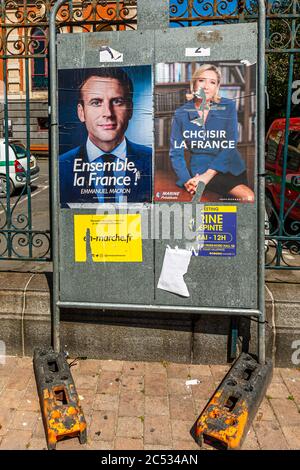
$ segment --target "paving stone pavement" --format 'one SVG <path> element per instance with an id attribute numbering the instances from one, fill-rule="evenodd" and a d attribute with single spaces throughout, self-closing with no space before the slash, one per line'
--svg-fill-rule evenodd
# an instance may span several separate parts
<path id="1" fill-rule="evenodd" d="M 88 443 L 81 446 L 77 438 L 62 441 L 57 444 L 57 450 L 200 450 L 212 450 L 208 445 L 200 449 L 190 435 L 190 430 L 216 387 L 230 366 L 206 365 L 191 365 L 162 362 L 154 363 L 93 360 L 89 359 L 77 362 L 71 369 L 87 422 L 88 428 Z M 9 449 L 46 449 L 46 443 L 32 366 L 32 358 L 7 357 L 4 365 L 0 365 L 0 450 Z M 244 450 L 300 449 L 300 369 L 274 369 L 273 379 L 243 445 Z M 190 379 L 198 379 L 199 384 L 187 386 L 186 381 Z"/>

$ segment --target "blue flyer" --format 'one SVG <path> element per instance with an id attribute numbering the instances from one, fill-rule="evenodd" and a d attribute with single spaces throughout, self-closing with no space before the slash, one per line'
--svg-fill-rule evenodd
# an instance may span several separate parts
<path id="1" fill-rule="evenodd" d="M 217 206 L 205 206 L 200 214 L 200 220 L 197 224 L 196 229 L 196 242 L 192 250 L 194 256 L 236 256 L 236 226 L 237 206 Z"/>

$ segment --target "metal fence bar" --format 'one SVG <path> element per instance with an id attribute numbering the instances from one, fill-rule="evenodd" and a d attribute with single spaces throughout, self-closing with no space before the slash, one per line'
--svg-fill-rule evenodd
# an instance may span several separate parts
<path id="1" fill-rule="evenodd" d="M 58 162 L 57 155 L 59 154 L 58 137 L 57 129 L 58 125 L 57 92 L 57 76 L 56 53 L 56 16 L 59 9 L 67 0 L 57 0 L 50 13 L 49 32 L 49 49 L 50 71 L 50 102 L 51 110 L 50 117 L 51 165 L 52 184 L 51 199 L 51 204 L 52 208 L 51 215 L 51 223 L 53 228 L 51 241 L 53 262 L 53 284 L 52 307 L 52 339 L 53 347 L 56 352 L 60 352 L 60 310 L 58 306 L 59 294 L 59 245 L 58 230 L 56 229 L 59 225 L 59 214 L 58 205 L 59 201 L 58 194 L 59 189 L 58 184 Z"/>
<path id="2" fill-rule="evenodd" d="M 29 256 L 31 259 L 32 255 L 32 236 L 30 232 L 32 229 L 32 211 L 31 198 L 30 175 L 30 136 L 31 138 L 30 131 L 30 100 L 26 98 L 26 154 L 27 164 L 26 181 L 27 201 L 27 205 L 28 223 L 27 227 L 29 231 L 28 233 L 29 241 L 28 239 Z M 25 77 L 26 97 L 30 97 L 29 86 L 29 59 L 25 59 Z"/>
<path id="3" fill-rule="evenodd" d="M 7 62 L 6 58 L 3 62 L 4 91 L 4 122 L 5 150 L 6 174 L 6 226 L 9 231 L 11 228 L 11 216 L 10 193 L 10 188 L 9 165 L 9 150 L 8 135 L 9 137 L 8 130 L 8 100 L 7 79 L 8 75 L 7 70 Z M 6 251 L 9 258 L 12 254 L 12 244 L 11 233 L 8 233 L 6 240 Z"/>
<path id="4" fill-rule="evenodd" d="M 283 158 L 282 177 L 281 181 L 280 204 L 280 208 L 279 217 L 280 221 L 279 228 L 279 240 L 277 250 L 277 254 L 276 261 L 279 265 L 282 253 L 282 242 L 280 239 L 283 235 L 284 229 L 284 213 L 286 184 L 287 164 L 288 150 L 289 130 L 291 111 L 292 86 L 293 76 L 293 72 L 294 54 L 289 55 L 289 74 L 288 81 L 287 104 L 286 115 L 285 132 L 284 149 Z"/>
<path id="5" fill-rule="evenodd" d="M 257 309 L 243 309 L 204 307 L 177 306 L 171 305 L 161 305 L 139 304 L 105 303 L 94 303 L 58 301 L 57 305 L 62 308 L 101 309 L 110 310 L 143 311 L 162 311 L 178 313 L 195 313 L 199 314 L 222 315 L 250 316 L 261 317 L 261 311 Z"/>
<path id="6" fill-rule="evenodd" d="M 265 168 L 265 161 L 264 157 L 265 153 L 265 35 L 265 23 L 266 21 L 264 0 L 259 0 L 258 36 L 258 133 L 257 137 L 258 147 L 258 307 L 261 313 L 258 325 L 258 359 L 261 364 L 265 364 L 265 291 L 264 293 L 265 273 L 264 269 L 265 261 L 265 180 L 264 176 Z"/>

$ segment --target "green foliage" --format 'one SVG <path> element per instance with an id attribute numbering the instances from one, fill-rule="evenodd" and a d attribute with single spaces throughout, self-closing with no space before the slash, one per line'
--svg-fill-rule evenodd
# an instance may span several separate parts
<path id="1" fill-rule="evenodd" d="M 286 398 L 289 400 L 294 401 L 295 400 L 293 396 L 294 395 L 290 395 Z"/>

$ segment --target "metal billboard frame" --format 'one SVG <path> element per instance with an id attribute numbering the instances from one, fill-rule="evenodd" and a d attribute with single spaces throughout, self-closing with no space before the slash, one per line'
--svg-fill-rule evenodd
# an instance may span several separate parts
<path id="1" fill-rule="evenodd" d="M 65 302 L 59 301 L 59 208 L 58 185 L 58 127 L 57 84 L 56 23 L 56 15 L 59 9 L 67 0 L 58 0 L 51 11 L 50 18 L 50 39 L 49 44 L 50 66 L 50 97 L 51 107 L 50 111 L 51 139 L 51 169 L 53 181 L 51 195 L 53 232 L 52 237 L 53 271 L 52 320 L 52 337 L 53 347 L 56 352 L 60 352 L 60 308 L 85 308 L 115 310 L 139 310 L 159 312 L 191 313 L 257 317 L 258 332 L 257 351 L 259 363 L 265 363 L 265 306 L 264 283 L 264 268 L 265 246 L 264 232 L 265 220 L 264 192 L 265 188 L 264 179 L 264 150 L 265 128 L 265 105 L 264 101 L 265 91 L 265 6 L 263 0 L 259 0 L 258 37 L 258 84 L 257 89 L 258 95 L 257 132 L 258 166 L 258 182 L 257 193 L 258 197 L 257 214 L 257 220 L 258 224 L 257 237 L 258 248 L 257 253 L 258 297 L 257 301 L 258 309 L 239 309 L 204 307 L 191 307 L 164 305 L 107 303 Z M 168 0 L 160 1 L 154 4 L 160 13 L 166 7 Z M 143 11 L 143 6 L 150 2 L 140 0 L 138 6 Z"/>

